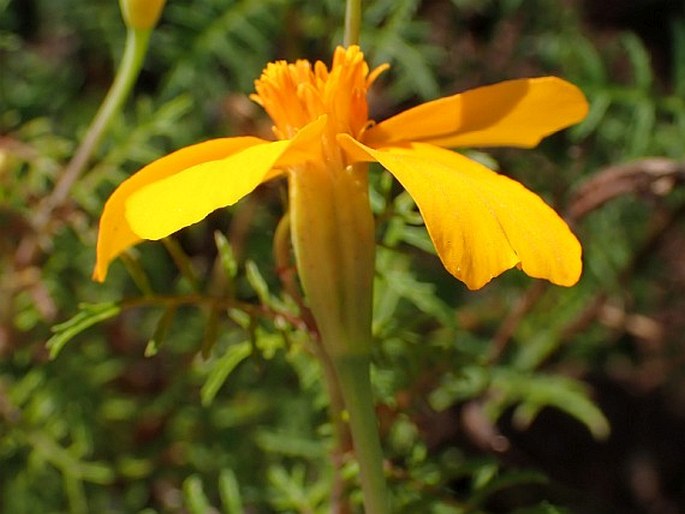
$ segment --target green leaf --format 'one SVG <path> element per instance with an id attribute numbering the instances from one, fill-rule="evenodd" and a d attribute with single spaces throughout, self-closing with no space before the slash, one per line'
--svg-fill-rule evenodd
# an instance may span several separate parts
<path id="1" fill-rule="evenodd" d="M 233 370 L 252 353 L 252 345 L 246 341 L 241 343 L 231 345 L 226 352 L 215 364 L 208 376 L 201 390 L 201 401 L 204 406 L 210 405 L 221 387 Z"/>
<path id="2" fill-rule="evenodd" d="M 152 296 L 154 293 L 147 274 L 141 265 L 139 259 L 138 259 L 132 255 L 132 250 L 125 252 L 120 255 L 120 259 L 137 287 L 145 296 Z"/>
<path id="3" fill-rule="evenodd" d="M 633 67 L 634 76 L 636 85 L 643 91 L 647 91 L 651 86 L 653 77 L 649 53 L 648 52 L 639 38 L 633 33 L 628 32 L 622 35 L 621 41 L 626 49 L 630 61 Z"/>
<path id="4" fill-rule="evenodd" d="M 397 307 L 397 300 L 402 297 L 412 304 L 420 311 L 434 317 L 446 326 L 454 325 L 454 320 L 451 311 L 445 303 L 435 294 L 436 286 L 432 283 L 418 281 L 409 270 L 410 261 L 404 256 L 395 252 L 379 251 L 379 259 L 376 267 L 379 278 L 379 286 L 383 287 L 383 295 L 388 294 L 396 300 L 384 306 L 375 316 L 374 323 L 378 324 L 387 321 L 384 317 L 389 318 L 394 315 L 393 309 Z M 379 293 L 377 303 L 381 303 L 382 299 Z"/>
<path id="5" fill-rule="evenodd" d="M 320 512 L 317 508 L 330 494 L 330 484 L 326 479 L 313 483 L 308 479 L 306 467 L 296 463 L 290 471 L 279 465 L 270 466 L 267 473 L 269 482 L 276 493 L 273 498 L 272 503 L 277 507 L 279 512 L 289 511 L 302 512 Z"/>
<path id="6" fill-rule="evenodd" d="M 312 440 L 310 437 L 301 437 L 285 432 L 279 432 L 264 430 L 260 430 L 255 436 L 255 440 L 261 449 L 270 454 L 277 454 L 292 457 L 311 459 L 324 457 L 326 450 L 319 439 Z"/>
<path id="7" fill-rule="evenodd" d="M 645 98 L 633 106 L 633 114 L 632 133 L 628 145 L 631 154 L 637 157 L 645 154 L 651 139 L 656 121 L 656 106 L 651 98 Z"/>
<path id="8" fill-rule="evenodd" d="M 166 237 L 161 240 L 163 244 L 169 253 L 172 259 L 184 278 L 187 280 L 193 290 L 198 290 L 198 280 L 190 259 L 177 240 L 172 237 Z"/>
<path id="9" fill-rule="evenodd" d="M 493 475 L 484 483 L 479 487 L 476 488 L 469 501 L 469 505 L 480 505 L 486 501 L 496 492 L 519 485 L 542 484 L 547 483 L 548 479 L 541 473 L 531 470 L 517 470 L 499 476 Z"/>
<path id="10" fill-rule="evenodd" d="M 221 500 L 224 514 L 244 514 L 244 509 L 237 479 L 235 473 L 230 469 L 222 469 L 219 476 L 218 487 Z"/>
<path id="11" fill-rule="evenodd" d="M 248 282 L 253 288 L 263 305 L 271 305 L 271 296 L 267 282 L 261 274 L 256 264 L 252 261 L 248 260 L 245 266 L 246 278 Z"/>
<path id="12" fill-rule="evenodd" d="M 492 413 L 496 411 L 501 413 L 502 409 L 508 405 L 516 403 L 521 403 L 514 412 L 514 421 L 524 427 L 531 423 L 542 408 L 547 407 L 553 407 L 566 413 L 584 424 L 596 439 L 605 439 L 610 434 L 610 424 L 602 412 L 589 397 L 589 390 L 585 384 L 569 377 L 538 374 L 522 373 L 502 368 L 493 369 L 492 383 L 493 397 L 498 399 L 489 401 L 486 408 Z"/>
<path id="13" fill-rule="evenodd" d="M 228 240 L 224 234 L 218 231 L 214 231 L 214 238 L 218 252 L 221 266 L 226 276 L 227 277 L 232 279 L 237 276 L 238 266 L 233 250 Z"/>
<path id="14" fill-rule="evenodd" d="M 583 67 L 585 72 L 590 80 L 595 84 L 606 84 L 608 80 L 606 67 L 603 61 L 602 56 L 597 47 L 586 37 L 581 34 L 573 34 L 573 45 L 567 45 L 571 48 L 574 48 L 580 58 L 580 62 Z"/>
<path id="15" fill-rule="evenodd" d="M 601 91 L 591 97 L 590 108 L 588 115 L 582 123 L 571 129 L 571 132 L 575 138 L 582 139 L 594 132 L 605 117 L 612 102 L 612 97 L 607 91 Z"/>
<path id="16" fill-rule="evenodd" d="M 429 399 L 431 407 L 437 411 L 443 411 L 455 403 L 479 396 L 487 388 L 490 378 L 488 370 L 481 366 L 463 366 L 458 374 L 444 376 L 440 385 L 430 394 Z"/>
<path id="17" fill-rule="evenodd" d="M 169 306 L 165 311 L 158 322 L 154 332 L 147 344 L 144 353 L 145 357 L 151 357 L 157 354 L 159 348 L 165 339 L 172 324 L 177 310 L 176 306 Z"/>
<path id="18" fill-rule="evenodd" d="M 185 480 L 183 484 L 183 493 L 185 504 L 188 508 L 191 514 L 209 514 L 211 507 L 211 505 L 204 492 L 202 483 L 200 479 L 197 475 L 192 475 Z"/>
<path id="19" fill-rule="evenodd" d="M 52 330 L 55 334 L 47 341 L 46 345 L 50 353 L 50 358 L 54 359 L 66 344 L 74 337 L 86 329 L 98 323 L 116 316 L 120 313 L 121 309 L 120 305 L 110 302 L 95 304 L 82 304 L 79 306 L 80 310 L 76 315 L 67 321 L 54 326 Z"/>

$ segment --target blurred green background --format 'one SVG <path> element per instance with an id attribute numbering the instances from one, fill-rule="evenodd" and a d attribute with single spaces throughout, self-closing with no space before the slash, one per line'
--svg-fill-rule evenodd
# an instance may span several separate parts
<path id="1" fill-rule="evenodd" d="M 174 149 L 212 137 L 241 134 L 270 135 L 269 120 L 246 96 L 265 63 L 276 58 L 329 60 L 332 48 L 341 41 L 344 3 L 336 0 L 169 0 L 133 94 L 111 128 L 87 170 L 47 225 L 36 226 L 36 213 L 58 179 L 109 87 L 123 48 L 125 30 L 115 0 L 0 0 L 0 513 L 330 513 L 330 491 L 337 487 L 351 489 L 351 512 L 359 512 L 352 459 L 336 453 L 320 371 L 301 328 L 295 303 L 283 292 L 273 264 L 271 241 L 283 209 L 284 183 L 268 184 L 232 209 L 216 213 L 163 243 L 145 243 L 115 264 L 105 285 L 90 281 L 98 217 L 105 199 L 117 184 L 143 164 Z M 371 92 L 372 115 L 377 121 L 426 99 L 509 78 L 550 74 L 566 77 L 587 92 L 591 113 L 583 124 L 549 138 L 535 150 L 466 151 L 538 192 L 566 216 L 583 243 L 585 271 L 579 286 L 569 289 L 546 286 L 512 270 L 479 292 L 471 292 L 444 271 L 433 251 L 411 199 L 386 175 L 374 169 L 372 199 L 378 222 L 374 378 L 391 490 L 398 513 L 679 513 L 685 509 L 685 238 L 685 167 L 685 14 L 678 0 L 369 0 L 365 5 L 362 45 L 371 64 L 392 64 Z M 340 459 L 341 476 L 333 473 L 332 457 Z M 29 259 L 21 250 L 36 246 Z"/>

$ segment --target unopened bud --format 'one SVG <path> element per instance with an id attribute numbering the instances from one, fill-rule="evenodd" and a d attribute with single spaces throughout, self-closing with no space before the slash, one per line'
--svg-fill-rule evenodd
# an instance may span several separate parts
<path id="1" fill-rule="evenodd" d="M 158 21 L 166 1 L 167 0 L 119 0 L 122 13 L 126 25 L 131 28 L 143 30 L 150 30 L 156 25 Z"/>

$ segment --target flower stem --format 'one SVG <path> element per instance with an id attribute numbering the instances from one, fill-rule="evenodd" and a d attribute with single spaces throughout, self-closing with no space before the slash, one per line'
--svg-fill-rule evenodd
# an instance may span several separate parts
<path id="1" fill-rule="evenodd" d="M 123 56 L 113 83 L 75 154 L 62 175 L 51 196 L 53 203 L 58 205 L 66 199 L 71 187 L 82 173 L 114 116 L 120 109 L 125 100 L 128 96 L 141 68 L 148 47 L 151 30 L 128 29 Z"/>
<path id="2" fill-rule="evenodd" d="M 50 222 L 54 211 L 68 199 L 73 186 L 83 173 L 96 148 L 114 116 L 120 109 L 129 94 L 142 66 L 147 50 L 152 29 L 146 30 L 128 28 L 124 52 L 113 83 L 79 146 L 57 181 L 51 193 L 39 207 L 32 221 L 33 229 L 39 234 L 43 233 Z M 39 246 L 37 238 L 25 238 L 15 253 L 15 261 L 20 268 L 29 265 L 36 256 Z"/>
<path id="3" fill-rule="evenodd" d="M 383 468 L 383 456 L 378 431 L 376 415 L 373 406 L 373 398 L 370 377 L 370 359 L 368 354 L 349 354 L 334 358 L 334 364 L 349 420 L 355 454 L 360 470 L 360 479 L 364 500 L 365 514 L 389 514 L 389 501 Z"/>
<path id="4" fill-rule="evenodd" d="M 337 154 L 333 153 L 331 159 L 322 164 L 312 163 L 289 170 L 289 189 L 292 242 L 301 284 L 320 337 L 324 366 L 330 358 L 348 418 L 348 423 L 355 455 L 359 465 L 366 514 L 389 514 L 383 467 L 383 459 L 373 404 L 369 373 L 372 338 L 371 330 L 375 244 L 375 226 L 368 195 L 368 167 L 364 163 L 348 166 L 334 160 Z"/>
<path id="5" fill-rule="evenodd" d="M 347 0 L 346 7 L 344 37 L 344 46 L 359 45 L 361 21 L 361 0 Z"/>

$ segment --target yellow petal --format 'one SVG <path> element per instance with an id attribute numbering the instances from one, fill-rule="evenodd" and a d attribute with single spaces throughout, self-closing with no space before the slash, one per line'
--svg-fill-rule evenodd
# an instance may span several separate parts
<path id="1" fill-rule="evenodd" d="M 255 189 L 258 185 L 274 176 L 273 169 L 318 157 L 321 136 L 327 117 L 322 116 L 299 131 L 293 139 L 262 143 L 252 146 L 223 159 L 198 164 L 175 174 L 149 184 L 132 193 L 126 203 L 125 214 L 133 232 L 143 239 L 157 240 L 203 219 L 216 209 L 232 205 Z"/>
<path id="2" fill-rule="evenodd" d="M 216 139 L 186 147 L 159 159 L 146 166 L 119 185 L 107 201 L 101 217 L 97 245 L 97 260 L 93 275 L 94 280 L 104 281 L 110 262 L 126 249 L 138 243 L 142 239 L 132 231 L 124 214 L 126 202 L 132 194 L 149 184 L 173 175 L 200 163 L 222 159 L 236 152 L 264 142 L 260 139 L 252 137 L 239 137 Z"/>
<path id="3" fill-rule="evenodd" d="M 234 204 L 257 187 L 287 148 L 290 142 L 286 140 L 255 145 L 223 159 L 202 163 L 186 169 L 174 175 L 157 181 L 135 191 L 127 201 L 125 214 L 133 232 L 143 239 L 158 240 L 201 220 L 216 209 Z"/>
<path id="4" fill-rule="evenodd" d="M 490 170 L 482 165 L 459 154 L 430 145 L 418 143 L 401 147 L 392 147 L 376 150 L 365 147 L 348 136 L 338 138 L 344 147 L 354 146 L 365 151 L 393 174 L 415 200 L 440 258 L 447 270 L 471 289 L 478 289 L 506 270 L 518 265 L 529 276 L 546 279 L 556 284 L 567 286 L 577 283 L 582 269 L 581 246 L 564 221 L 539 197 L 517 182 Z"/>
<path id="5" fill-rule="evenodd" d="M 583 93 L 574 85 L 555 77 L 511 80 L 467 91 L 463 93 L 431 101 L 405 111 L 380 123 L 367 131 L 363 140 L 369 146 L 376 147 L 419 141 L 447 147 L 480 146 L 501 146 L 534 147 L 546 136 L 581 121 L 587 115 L 588 105 Z"/>

